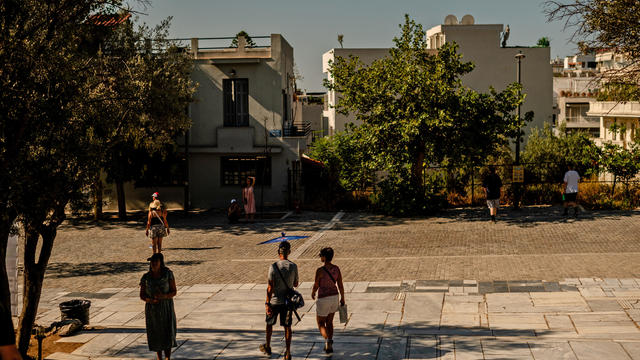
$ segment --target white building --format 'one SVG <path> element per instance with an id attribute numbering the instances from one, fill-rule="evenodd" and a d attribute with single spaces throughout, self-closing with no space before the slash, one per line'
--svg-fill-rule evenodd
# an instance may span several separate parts
<path id="1" fill-rule="evenodd" d="M 159 191 L 161 200 L 171 208 L 183 208 L 188 200 L 187 208 L 202 209 L 226 207 L 233 198 L 241 200 L 241 187 L 249 175 L 256 178 L 255 193 L 256 205 L 260 212 L 260 206 L 285 205 L 290 199 L 291 173 L 298 174 L 300 154 L 305 150 L 310 131 L 309 126 L 294 122 L 293 96 L 295 88 L 293 47 L 279 34 L 253 38 L 267 44 L 249 47 L 244 37 L 238 38 L 238 47 L 228 46 L 234 38 L 192 38 L 187 48 L 195 62 L 191 78 L 198 84 L 195 100 L 188 109 L 193 124 L 185 139 L 179 141 L 187 166 L 185 179 L 173 184 L 156 184 L 152 187 L 137 187 L 130 183 L 125 188 L 128 209 L 146 209 L 153 191 Z M 115 192 L 108 186 L 105 192 L 106 208 L 113 209 L 117 206 Z"/>
<path id="2" fill-rule="evenodd" d="M 640 128 L 640 102 L 636 101 L 630 102 L 604 101 L 592 101 L 587 115 L 598 117 L 600 126 L 600 137 L 594 141 L 597 145 L 601 145 L 605 142 L 610 142 L 626 148 L 635 140 L 635 136 Z M 618 132 L 612 132 L 611 128 L 614 124 L 618 125 Z"/>
<path id="3" fill-rule="evenodd" d="M 522 114 L 534 110 L 535 118 L 527 127 L 526 134 L 531 127 L 541 127 L 546 122 L 552 122 L 552 68 L 550 64 L 550 49 L 534 47 L 501 47 L 500 43 L 503 24 L 475 24 L 473 18 L 467 15 L 461 23 L 449 16 L 445 24 L 436 26 L 426 31 L 430 49 L 435 51 L 447 42 L 457 42 L 464 61 L 473 61 L 476 69 L 462 78 L 463 84 L 479 92 L 488 92 L 491 85 L 498 91 L 502 91 L 510 84 L 517 81 L 516 74 L 517 61 L 514 56 L 521 51 L 525 56 L 521 63 L 521 78 L 526 99 L 522 107 Z M 331 49 L 323 55 L 323 70 L 330 81 L 327 64 L 338 56 L 356 55 L 366 64 L 388 55 L 388 49 Z M 328 93 L 328 109 L 323 113 L 328 120 L 329 134 L 344 130 L 344 125 L 349 122 L 354 122 L 354 117 L 338 114 L 334 107 L 336 103 L 336 94 Z"/>

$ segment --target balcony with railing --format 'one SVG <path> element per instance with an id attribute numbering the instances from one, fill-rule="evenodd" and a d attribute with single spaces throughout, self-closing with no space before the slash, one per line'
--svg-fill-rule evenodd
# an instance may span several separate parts
<path id="1" fill-rule="evenodd" d="M 569 116 L 565 118 L 565 124 L 567 128 L 598 128 L 600 125 L 600 118 L 596 116 Z"/>
<path id="2" fill-rule="evenodd" d="M 307 137 L 311 132 L 311 124 L 307 123 L 297 124 L 287 125 L 283 126 L 283 137 Z"/>
<path id="3" fill-rule="evenodd" d="M 590 102 L 589 110 L 587 114 L 590 116 L 617 117 L 631 117 L 635 118 L 640 117 L 640 102 L 636 101 L 623 102 L 611 101 L 597 101 L 595 102 Z"/>
<path id="4" fill-rule="evenodd" d="M 196 38 L 185 38 L 171 39 L 179 45 L 183 47 L 192 55 L 195 60 L 207 60 L 228 62 L 231 61 L 258 61 L 261 59 L 269 59 L 272 57 L 271 50 L 271 44 L 273 36 L 279 36 L 274 34 L 270 36 L 252 36 L 250 45 L 244 36 L 234 37 L 218 37 Z"/>

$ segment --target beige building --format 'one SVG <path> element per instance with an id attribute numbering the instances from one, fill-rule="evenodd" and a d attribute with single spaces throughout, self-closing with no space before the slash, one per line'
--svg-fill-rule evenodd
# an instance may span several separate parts
<path id="1" fill-rule="evenodd" d="M 290 194 L 289 170 L 296 170 L 300 168 L 299 154 L 305 150 L 310 131 L 308 125 L 297 124 L 294 117 L 293 96 L 295 88 L 293 47 L 278 33 L 254 38 L 265 45 L 248 47 L 245 38 L 238 38 L 238 47 L 228 47 L 233 38 L 193 38 L 187 47 L 195 61 L 192 78 L 198 85 L 195 102 L 191 104 L 188 110 L 193 123 L 186 137 L 179 142 L 186 161 L 185 177 L 181 181 L 165 186 L 158 184 L 154 187 L 136 187 L 132 184 L 126 184 L 127 209 L 144 209 L 151 199 L 150 194 L 154 191 L 160 191 L 161 199 L 171 208 L 183 208 L 188 198 L 188 208 L 203 209 L 226 207 L 232 198 L 241 201 L 241 187 L 248 176 L 256 176 L 255 195 L 258 212 L 262 203 L 266 206 L 283 205 L 288 202 Z M 116 208 L 115 191 L 109 187 L 105 191 L 106 208 Z"/>
<path id="2" fill-rule="evenodd" d="M 600 137 L 595 139 L 596 145 L 601 145 L 605 142 L 610 142 L 621 146 L 627 148 L 630 143 L 634 141 L 636 133 L 640 128 L 640 102 L 592 101 L 587 115 L 599 118 L 600 128 Z M 611 128 L 615 123 L 622 131 L 612 132 Z"/>
<path id="3" fill-rule="evenodd" d="M 462 78 L 463 84 L 479 92 L 488 92 L 491 85 L 498 91 L 502 91 L 510 84 L 517 81 L 515 55 L 521 52 L 526 56 L 521 63 L 521 77 L 524 90 L 527 96 L 522 108 L 522 114 L 533 110 L 536 116 L 527 128 L 540 127 L 546 122 L 552 122 L 552 68 L 550 64 L 550 48 L 514 47 L 501 47 L 500 43 L 503 24 L 476 24 L 472 17 L 466 15 L 460 24 L 455 17 L 448 16 L 445 24 L 436 26 L 426 31 L 430 49 L 436 50 L 446 43 L 455 41 L 458 45 L 464 61 L 473 61 L 476 69 Z M 369 63 L 388 54 L 388 49 L 333 49 L 323 54 L 323 70 L 331 81 L 328 71 L 328 62 L 338 56 L 356 55 L 365 63 Z M 329 121 L 329 133 L 343 130 L 345 123 L 354 121 L 352 116 L 348 117 L 338 114 L 333 106 L 336 102 L 336 94 L 328 94 L 329 109 L 324 112 Z"/>

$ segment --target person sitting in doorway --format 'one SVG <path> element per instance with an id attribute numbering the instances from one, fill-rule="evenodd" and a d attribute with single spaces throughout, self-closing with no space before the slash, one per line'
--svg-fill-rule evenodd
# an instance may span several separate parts
<path id="1" fill-rule="evenodd" d="M 240 205 L 236 199 L 232 199 L 230 204 L 228 208 L 228 220 L 230 224 L 237 223 L 242 214 L 242 210 Z"/>

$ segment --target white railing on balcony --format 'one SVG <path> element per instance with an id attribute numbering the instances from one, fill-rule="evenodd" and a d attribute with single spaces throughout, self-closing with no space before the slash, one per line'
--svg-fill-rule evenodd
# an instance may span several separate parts
<path id="1" fill-rule="evenodd" d="M 631 102 L 600 101 L 590 102 L 590 106 L 589 110 L 587 114 L 590 116 L 623 117 L 640 117 L 640 102 L 635 101 Z"/>

